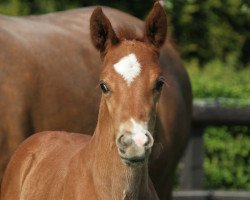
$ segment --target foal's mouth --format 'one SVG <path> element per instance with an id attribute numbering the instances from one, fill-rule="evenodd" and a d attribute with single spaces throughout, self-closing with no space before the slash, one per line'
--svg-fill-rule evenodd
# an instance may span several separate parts
<path id="1" fill-rule="evenodd" d="M 135 157 L 129 158 L 121 156 L 121 160 L 122 159 L 124 163 L 131 165 L 131 164 L 135 165 L 140 164 L 144 164 L 146 161 L 146 157 L 142 156 L 144 157 Z"/>

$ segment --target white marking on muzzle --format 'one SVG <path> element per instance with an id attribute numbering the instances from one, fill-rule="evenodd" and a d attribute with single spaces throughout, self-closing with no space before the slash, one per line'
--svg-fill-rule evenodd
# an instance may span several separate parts
<path id="1" fill-rule="evenodd" d="M 141 66 L 137 59 L 136 55 L 132 53 L 120 59 L 114 66 L 115 71 L 123 77 L 125 81 L 127 81 L 128 86 L 130 86 L 130 85 L 136 77 L 140 74 L 141 70 Z"/>
<path id="2" fill-rule="evenodd" d="M 134 119 L 131 119 L 132 125 L 132 130 L 131 128 L 132 135 L 131 137 L 134 142 L 136 145 L 141 147 L 145 145 L 148 141 L 148 137 L 146 135 L 147 131 L 148 133 L 147 126 L 146 124 L 137 123 Z"/>

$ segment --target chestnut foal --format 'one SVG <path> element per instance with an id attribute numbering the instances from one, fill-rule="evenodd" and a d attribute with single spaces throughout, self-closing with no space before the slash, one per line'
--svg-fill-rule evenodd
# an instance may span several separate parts
<path id="1" fill-rule="evenodd" d="M 131 40 L 128 35 L 123 35 L 122 30 L 117 35 L 112 27 L 110 22 L 99 7 L 93 11 L 90 21 L 90 31 L 93 44 L 100 52 L 103 59 L 100 80 L 100 86 L 102 94 L 97 125 L 93 137 L 76 133 L 56 132 L 42 132 L 34 135 L 22 143 L 13 156 L 7 168 L 2 185 L 1 200 L 15 200 L 19 199 L 28 200 L 52 200 L 59 199 L 72 200 L 84 199 L 88 200 L 95 199 L 158 199 L 157 195 L 148 174 L 148 159 L 154 142 L 153 135 L 157 106 L 162 87 L 164 83 L 159 64 L 159 48 L 163 45 L 166 35 L 166 16 L 159 3 L 156 3 L 146 20 L 144 33 L 143 37 Z"/>

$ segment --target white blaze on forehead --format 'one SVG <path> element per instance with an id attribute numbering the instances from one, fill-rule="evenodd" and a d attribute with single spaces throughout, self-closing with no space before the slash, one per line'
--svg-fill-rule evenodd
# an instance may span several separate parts
<path id="1" fill-rule="evenodd" d="M 132 136 L 131 136 L 133 141 L 134 141 L 137 146 L 143 146 L 147 143 L 148 139 L 148 137 L 146 135 L 147 131 L 148 133 L 147 126 L 146 124 L 142 124 L 137 122 L 133 119 L 131 119 L 132 124 L 132 128 L 131 133 L 132 131 Z"/>
<path id="2" fill-rule="evenodd" d="M 141 66 L 137 59 L 135 54 L 132 53 L 122 58 L 115 64 L 114 63 L 114 68 L 116 72 L 122 76 L 127 82 L 128 86 L 130 86 L 130 85 L 136 77 L 140 74 L 141 70 Z"/>

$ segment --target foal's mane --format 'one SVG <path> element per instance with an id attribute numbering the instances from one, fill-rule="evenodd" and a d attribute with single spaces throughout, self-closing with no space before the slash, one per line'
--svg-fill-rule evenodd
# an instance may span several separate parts
<path id="1" fill-rule="evenodd" d="M 136 27 L 132 26 L 120 26 L 122 25 L 115 27 L 115 32 L 118 38 L 122 40 L 128 40 L 133 41 L 131 40 L 142 41 L 143 39 L 142 32 L 141 30 L 139 34 L 137 30 L 136 31 Z"/>

